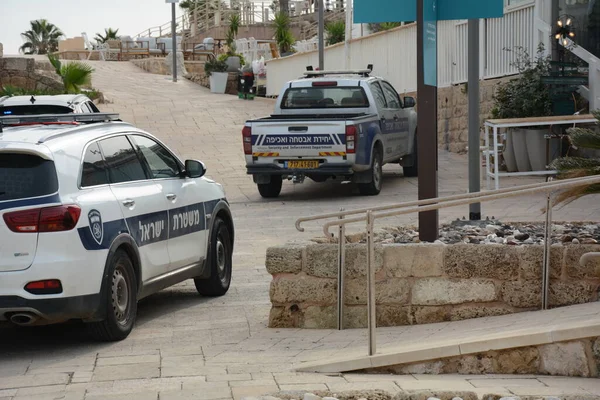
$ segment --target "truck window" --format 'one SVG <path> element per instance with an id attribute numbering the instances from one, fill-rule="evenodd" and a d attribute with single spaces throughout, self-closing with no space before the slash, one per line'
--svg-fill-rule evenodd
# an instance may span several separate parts
<path id="1" fill-rule="evenodd" d="M 369 102 L 363 88 L 361 87 L 351 86 L 353 87 L 311 87 L 291 88 L 287 89 L 283 96 L 281 104 L 281 109 L 294 109 L 353 108 L 369 108 Z"/>
<path id="2" fill-rule="evenodd" d="M 400 100 L 399 96 L 393 87 L 387 82 L 383 81 L 382 84 L 386 99 L 387 100 L 388 108 L 394 109 L 398 109 L 402 108 L 402 104 Z"/>
<path id="3" fill-rule="evenodd" d="M 387 106 L 383 90 L 382 89 L 378 82 L 375 82 L 370 84 L 372 92 L 376 102 L 377 107 L 380 111 L 388 107 Z"/>
<path id="4" fill-rule="evenodd" d="M 10 106 L 0 107 L 0 116 L 4 116 L 17 115 L 21 116 L 28 115 L 57 114 L 64 114 L 73 113 L 74 110 L 69 107 L 64 106 L 52 105 L 20 105 L 18 106 Z"/>

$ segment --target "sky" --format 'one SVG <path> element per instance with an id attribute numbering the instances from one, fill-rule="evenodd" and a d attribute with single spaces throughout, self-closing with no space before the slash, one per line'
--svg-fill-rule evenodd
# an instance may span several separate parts
<path id="1" fill-rule="evenodd" d="M 86 32 L 91 41 L 97 33 L 103 33 L 105 28 L 119 29 L 119 34 L 135 36 L 148 28 L 165 24 L 171 20 L 171 5 L 162 0 L 0 0 L 0 43 L 3 43 L 5 55 L 13 55 L 18 53 L 18 49 L 23 43 L 20 33 L 29 29 L 31 20 L 45 18 L 60 28 L 67 37 L 81 36 L 81 32 Z"/>

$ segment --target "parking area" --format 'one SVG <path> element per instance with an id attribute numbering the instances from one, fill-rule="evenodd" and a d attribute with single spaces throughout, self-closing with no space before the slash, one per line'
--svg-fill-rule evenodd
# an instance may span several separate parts
<path id="1" fill-rule="evenodd" d="M 275 102 L 268 99 L 245 101 L 232 96 L 212 94 L 207 90 L 186 80 L 173 84 L 168 77 L 146 73 L 129 63 L 94 63 L 93 83 L 111 102 L 100 106 L 101 110 L 119 112 L 123 119 L 158 136 L 182 157 L 199 159 L 207 164 L 209 176 L 224 185 L 235 218 L 236 242 L 232 288 L 225 297 L 213 299 L 199 297 L 192 283 L 181 284 L 146 299 L 140 304 L 137 326 L 129 338 L 119 343 L 101 344 L 90 341 L 80 323 L 31 329 L 0 326 L 0 399 L 83 399 L 116 398 L 116 394 L 131 393 L 127 399 L 156 399 L 160 391 L 160 399 L 208 398 L 213 399 L 239 397 L 281 389 L 323 389 L 327 383 L 353 389 L 358 384 L 343 377 L 297 377 L 290 371 L 292 363 L 327 356 L 327 350 L 351 345 L 351 341 L 328 341 L 329 331 L 268 330 L 266 326 L 270 307 L 268 294 L 270 277 L 263 268 L 266 248 L 291 240 L 308 239 L 321 233 L 319 225 L 310 223 L 306 233 L 297 232 L 293 224 L 298 217 L 350 208 L 359 208 L 417 199 L 417 178 L 404 178 L 400 166 L 385 166 L 382 194 L 374 197 L 361 197 L 353 186 L 337 182 L 315 183 L 308 180 L 300 186 L 285 181 L 281 197 L 273 200 L 262 199 L 250 177 L 245 173 L 241 131 L 244 120 L 269 115 Z M 510 199 L 483 205 L 484 215 L 507 220 L 542 220 L 543 197 L 533 196 L 526 199 Z M 466 192 L 468 185 L 466 156 L 440 152 L 439 196 Z M 598 220 L 600 216 L 598 197 L 589 196 L 554 212 L 555 220 Z M 441 219 L 447 221 L 469 215 L 467 207 L 441 211 Z M 503 186 L 544 181 L 539 178 L 503 179 Z M 415 223 L 417 215 L 381 222 L 386 225 Z"/>

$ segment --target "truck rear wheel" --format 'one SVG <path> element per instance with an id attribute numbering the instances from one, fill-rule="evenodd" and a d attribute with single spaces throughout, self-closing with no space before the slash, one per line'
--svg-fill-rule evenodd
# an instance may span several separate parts
<path id="1" fill-rule="evenodd" d="M 261 183 L 257 184 L 260 195 L 264 198 L 274 198 L 278 197 L 281 191 L 282 187 L 282 177 L 278 175 L 272 175 L 269 183 L 265 184 Z"/>
<path id="2" fill-rule="evenodd" d="M 360 194 L 362 195 L 369 196 L 378 195 L 381 191 L 383 175 L 382 168 L 382 155 L 380 150 L 376 148 L 373 153 L 371 170 L 370 170 L 372 177 L 371 182 L 367 183 L 359 183 L 358 185 Z"/>
<path id="3" fill-rule="evenodd" d="M 412 165 L 408 166 L 403 166 L 403 170 L 405 178 L 406 177 L 417 177 L 418 175 L 418 149 L 417 145 L 416 136 L 415 137 L 415 142 L 414 146 L 413 153 L 410 157 L 410 161 Z"/>

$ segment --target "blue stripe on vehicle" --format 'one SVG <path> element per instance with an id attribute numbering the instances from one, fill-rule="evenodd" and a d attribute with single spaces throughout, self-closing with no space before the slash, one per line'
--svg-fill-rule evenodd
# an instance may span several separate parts
<path id="1" fill-rule="evenodd" d="M 103 223 L 103 239 L 99 245 L 96 241 L 89 226 L 78 228 L 78 232 L 83 245 L 86 250 L 97 250 L 108 249 L 115 238 L 122 233 L 130 233 L 139 247 L 182 236 L 206 230 L 208 225 L 207 216 L 211 215 L 218 203 L 222 201 L 228 202 L 223 198 L 195 204 L 166 211 L 155 212 L 133 217 Z"/>
<path id="2" fill-rule="evenodd" d="M 335 144 L 337 145 L 341 144 L 339 142 L 339 137 L 338 139 L 337 135 L 333 134 L 335 135 L 332 135 Z"/>
<path id="3" fill-rule="evenodd" d="M 11 200 L 3 202 L 0 202 L 0 210 L 1 210 L 31 206 L 47 205 L 50 204 L 61 203 L 60 195 L 55 194 L 51 195 L 37 198 L 25 199 Z"/>
<path id="4" fill-rule="evenodd" d="M 338 139 L 340 142 L 340 144 L 345 145 L 346 141 L 346 135 L 344 134 L 337 134 Z"/>
<path id="5" fill-rule="evenodd" d="M 255 144 L 256 146 L 259 141 L 261 136 L 259 135 L 252 135 L 251 138 L 251 143 L 254 147 Z"/>

